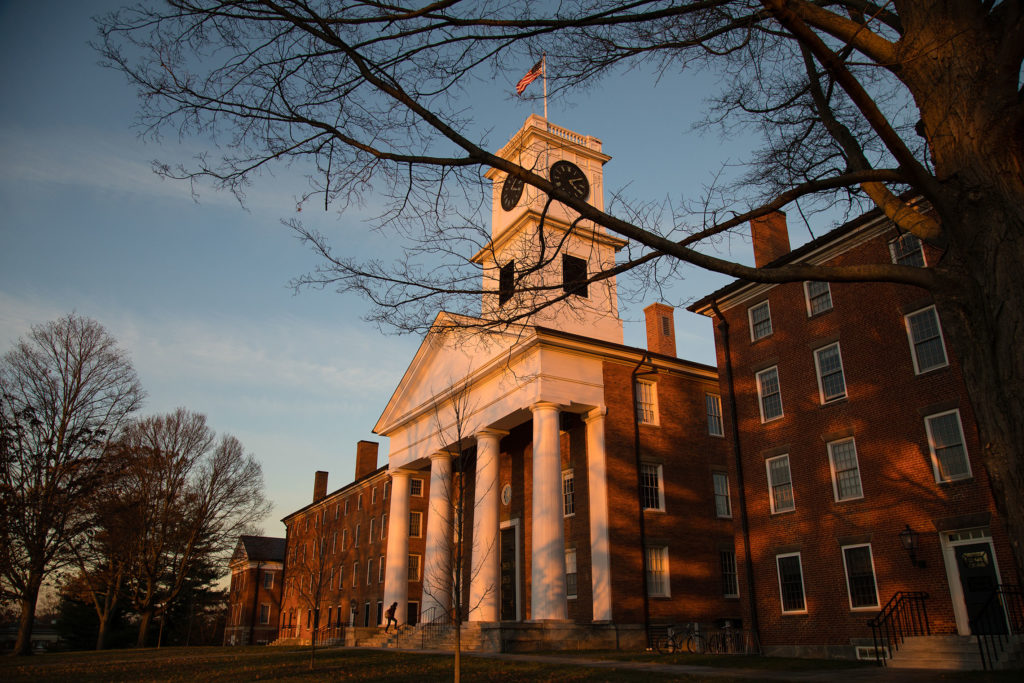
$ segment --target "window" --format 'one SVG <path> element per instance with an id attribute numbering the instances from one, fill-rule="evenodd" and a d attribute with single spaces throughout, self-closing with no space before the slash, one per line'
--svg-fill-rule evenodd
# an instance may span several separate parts
<path id="1" fill-rule="evenodd" d="M 858 460 L 854 438 L 829 443 L 828 448 L 835 500 L 840 501 L 862 498 L 863 497 Z"/>
<path id="2" fill-rule="evenodd" d="M 503 304 L 513 297 L 515 282 L 515 262 L 513 260 L 500 268 L 499 281 L 499 306 Z"/>
<path id="3" fill-rule="evenodd" d="M 850 546 L 843 547 L 843 557 L 846 574 L 851 609 L 875 608 L 879 606 L 871 548 L 869 544 Z"/>
<path id="4" fill-rule="evenodd" d="M 587 261 L 567 254 L 562 254 L 563 280 L 563 291 L 567 294 L 574 294 L 586 298 L 588 297 L 587 273 Z"/>
<path id="5" fill-rule="evenodd" d="M 420 574 L 420 555 L 409 554 L 408 559 L 408 581 L 415 581 L 419 580 Z"/>
<path id="6" fill-rule="evenodd" d="M 312 611 L 311 609 L 307 609 L 306 620 L 306 629 L 310 628 L 312 619 Z"/>
<path id="7" fill-rule="evenodd" d="M 367 560 L 366 579 L 366 585 L 371 585 L 373 573 L 373 566 L 374 562 L 372 558 Z"/>
<path id="8" fill-rule="evenodd" d="M 338 521 L 340 509 L 340 505 L 336 504 L 335 509 L 334 519 Z"/>
<path id="9" fill-rule="evenodd" d="M 269 572 L 263 574 L 263 587 L 268 590 L 273 588 L 274 580 L 274 574 Z"/>
<path id="10" fill-rule="evenodd" d="M 259 620 L 259 624 L 265 625 L 270 623 L 270 605 L 265 603 L 260 605 Z"/>
<path id="11" fill-rule="evenodd" d="M 344 566 L 339 564 L 338 571 L 338 591 L 342 590 L 343 586 L 343 572 Z"/>
<path id="12" fill-rule="evenodd" d="M 573 599 L 577 597 L 577 572 L 576 549 L 572 548 L 567 548 L 565 552 L 566 580 L 566 598 Z"/>
<path id="13" fill-rule="evenodd" d="M 916 236 L 910 233 L 904 233 L 896 239 L 889 243 L 890 250 L 893 263 L 902 265 L 922 267 L 926 265 L 921 242 Z"/>
<path id="14" fill-rule="evenodd" d="M 327 616 L 327 627 L 330 628 L 332 627 L 333 613 L 333 607 L 329 606 Z"/>
<path id="15" fill-rule="evenodd" d="M 723 597 L 730 598 L 734 598 L 739 597 L 737 568 L 736 567 L 736 558 L 734 550 L 724 550 L 720 552 L 720 559 L 721 573 Z"/>
<path id="16" fill-rule="evenodd" d="M 354 531 L 354 536 L 353 547 L 359 547 L 359 542 L 361 526 L 360 524 L 357 524 Z"/>
<path id="17" fill-rule="evenodd" d="M 370 518 L 369 522 L 368 531 L 368 542 L 372 542 L 374 539 L 374 530 L 375 518 Z"/>
<path id="18" fill-rule="evenodd" d="M 730 494 L 727 474 L 720 472 L 713 472 L 713 478 L 714 496 L 716 516 L 722 518 L 729 518 L 732 516 Z"/>
<path id="19" fill-rule="evenodd" d="M 573 469 L 569 469 L 562 472 L 563 502 L 563 516 L 568 517 L 573 516 L 575 512 L 574 477 Z"/>
<path id="20" fill-rule="evenodd" d="M 709 435 L 716 436 L 724 436 L 721 408 L 721 400 L 719 395 L 715 394 L 706 394 L 706 407 L 708 431 Z"/>
<path id="21" fill-rule="evenodd" d="M 669 566 L 668 548 L 664 546 L 647 547 L 647 583 L 648 595 L 652 597 L 670 597 Z"/>
<path id="22" fill-rule="evenodd" d="M 805 283 L 805 293 L 807 306 L 808 318 L 828 311 L 833 308 L 830 291 L 829 283 L 825 282 L 809 281 Z"/>
<path id="23" fill-rule="evenodd" d="M 769 302 L 765 301 L 757 305 L 753 306 L 748 309 L 748 314 L 751 333 L 751 340 L 756 341 L 771 335 L 773 330 L 770 313 Z"/>
<path id="24" fill-rule="evenodd" d="M 657 424 L 657 397 L 656 386 L 654 382 L 643 380 L 637 380 L 635 384 L 636 398 L 636 406 L 637 420 L 643 424 Z"/>
<path id="25" fill-rule="evenodd" d="M 782 417 L 783 413 L 780 386 L 777 367 L 772 367 L 757 373 L 756 378 L 760 400 L 761 422 L 767 422 Z"/>
<path id="26" fill-rule="evenodd" d="M 971 473 L 964 442 L 962 427 L 958 409 L 948 412 L 926 417 L 925 421 L 936 481 L 941 482 L 969 478 Z"/>
<path id="27" fill-rule="evenodd" d="M 377 495 L 377 489 L 378 488 L 374 487 L 371 490 L 371 504 L 375 504 L 376 503 Z"/>
<path id="28" fill-rule="evenodd" d="M 948 365 L 941 328 L 935 307 L 931 306 L 904 316 L 916 375 Z"/>
<path id="29" fill-rule="evenodd" d="M 423 479 L 410 479 L 410 495 L 420 497 L 423 495 Z"/>
<path id="30" fill-rule="evenodd" d="M 379 558 L 378 583 L 383 583 L 385 574 L 385 556 L 381 555 Z"/>
<path id="31" fill-rule="evenodd" d="M 419 538 L 421 534 L 421 530 L 422 512 L 410 512 L 409 523 L 409 538 Z"/>
<path id="32" fill-rule="evenodd" d="M 799 553 L 788 554 L 776 556 L 780 589 L 782 612 L 806 612 L 805 604 L 801 560 Z"/>
<path id="33" fill-rule="evenodd" d="M 778 513 L 795 509 L 788 454 L 766 460 L 772 513 Z"/>
<path id="34" fill-rule="evenodd" d="M 814 357 L 817 371 L 821 403 L 825 403 L 847 397 L 839 344 L 835 343 L 814 352 Z"/>
<path id="35" fill-rule="evenodd" d="M 380 537 L 382 541 L 386 538 L 387 520 L 388 516 L 387 513 L 383 513 L 381 517 L 380 530 Z"/>
<path id="36" fill-rule="evenodd" d="M 336 552 L 337 540 L 337 533 L 336 531 L 332 533 L 331 553 L 333 554 Z"/>
<path id="37" fill-rule="evenodd" d="M 341 549 L 343 553 L 346 550 L 348 541 L 348 530 L 343 528 L 342 535 L 342 540 Z"/>
<path id="38" fill-rule="evenodd" d="M 641 463 L 641 484 L 642 504 L 643 510 L 664 510 L 664 500 L 662 474 L 662 465 L 658 464 Z"/>
<path id="39" fill-rule="evenodd" d="M 359 510 L 363 509 L 363 495 L 359 494 L 357 498 L 357 510 Z"/>

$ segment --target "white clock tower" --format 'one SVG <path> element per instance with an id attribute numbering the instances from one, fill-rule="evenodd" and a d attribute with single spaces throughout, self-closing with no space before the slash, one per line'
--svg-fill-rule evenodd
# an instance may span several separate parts
<path id="1" fill-rule="evenodd" d="M 491 168 L 486 175 L 492 182 L 492 233 L 490 243 L 473 258 L 484 270 L 482 317 L 508 319 L 564 296 L 517 323 L 537 325 L 621 344 L 623 340 L 622 322 L 618 315 L 615 277 L 585 284 L 586 278 L 615 266 L 615 254 L 627 242 L 610 234 L 559 202 L 552 201 L 545 212 L 548 195 L 514 180 L 506 182 L 506 173 Z M 533 114 L 497 154 L 545 177 L 603 211 L 603 164 L 612 158 L 601 152 L 601 140 L 549 124 L 544 118 Z"/>

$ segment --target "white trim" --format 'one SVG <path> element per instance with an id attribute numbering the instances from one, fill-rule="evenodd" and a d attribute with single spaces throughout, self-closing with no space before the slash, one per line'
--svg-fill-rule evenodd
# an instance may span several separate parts
<path id="1" fill-rule="evenodd" d="M 1001 580 L 1002 575 L 999 567 L 994 545 L 988 527 L 979 529 L 985 535 L 979 538 L 967 538 L 960 540 L 948 540 L 958 530 L 948 530 L 939 533 L 940 542 L 952 603 L 958 634 L 965 636 L 970 635 L 970 625 L 959 575 L 959 570 L 955 555 L 956 546 L 986 543 L 990 546 L 994 569 L 996 573 L 997 581 Z"/>
<path id="2" fill-rule="evenodd" d="M 850 437 L 829 442 L 826 444 L 835 502 L 845 502 L 864 498 L 863 481 L 860 474 L 859 459 L 855 439 Z M 856 466 L 856 471 L 858 486 L 861 494 L 845 498 L 840 498 L 838 488 L 838 483 L 836 473 L 836 469 L 833 451 L 833 447 L 843 444 L 849 442 L 853 444 L 853 455 Z"/>
<path id="3" fill-rule="evenodd" d="M 831 295 L 830 283 L 821 281 L 804 281 L 804 289 L 807 317 L 810 318 L 833 310 L 834 304 Z M 825 293 L 827 293 L 829 303 L 828 308 L 815 312 L 812 309 L 812 297 L 810 291 L 811 283 L 816 284 L 823 284 L 826 288 Z"/>
<path id="4" fill-rule="evenodd" d="M 576 503 L 575 486 L 574 469 L 570 467 L 562 471 L 562 500 L 563 518 L 569 518 L 575 516 Z M 572 482 L 572 512 L 566 513 L 566 482 L 567 480 Z"/>
<path id="5" fill-rule="evenodd" d="M 423 496 L 423 479 L 419 478 L 410 478 L 410 496 L 421 497 Z M 419 487 L 419 491 L 417 494 L 414 490 L 414 482 L 418 482 Z"/>
<path id="6" fill-rule="evenodd" d="M 500 543 L 500 530 L 510 528 L 514 528 L 515 550 L 515 576 L 514 580 L 515 602 L 515 621 L 518 622 L 522 620 L 522 596 L 520 591 L 522 566 L 521 559 L 520 519 L 516 518 L 507 521 L 501 522 L 499 526 L 499 545 Z M 500 621 L 500 591 L 498 599 L 498 615 Z M 500 556 L 500 546 L 499 548 L 499 558 Z"/>
<path id="7" fill-rule="evenodd" d="M 772 321 L 769 300 L 765 299 L 747 308 L 748 322 L 751 343 L 753 343 L 771 336 L 775 332 Z M 763 306 L 768 312 L 768 316 L 767 320 L 769 329 L 768 332 L 760 336 L 755 336 L 755 323 L 753 317 L 753 312 Z"/>
<path id="8" fill-rule="evenodd" d="M 665 545 L 647 545 L 644 550 L 646 557 L 647 585 L 648 597 L 663 598 L 671 598 L 671 574 L 669 548 Z M 664 591 L 658 592 L 654 592 L 651 579 L 654 573 L 651 569 L 651 565 L 650 560 L 652 551 L 657 551 L 664 563 Z"/>
<path id="9" fill-rule="evenodd" d="M 578 599 L 579 585 L 579 579 L 580 575 L 579 571 L 577 549 L 573 547 L 565 549 L 565 562 L 566 584 L 566 600 L 574 600 Z M 572 573 L 576 576 L 576 592 L 569 594 L 568 577 L 568 563 L 570 554 L 571 554 L 575 572 Z"/>
<path id="10" fill-rule="evenodd" d="M 924 416 L 924 421 L 933 470 L 936 483 L 944 483 L 972 478 L 973 476 L 959 409 L 955 409 Z M 963 451 L 963 456 L 967 472 L 962 475 L 947 479 L 941 478 L 930 421 L 954 413 L 956 414 L 956 423 L 959 431 L 960 441 Z"/>
<path id="11" fill-rule="evenodd" d="M 708 392 L 705 392 L 705 402 L 707 422 L 707 431 L 710 436 L 720 437 L 724 437 L 724 421 L 722 413 L 721 400 L 720 394 Z M 712 418 L 717 419 L 717 431 L 712 429 L 713 423 Z"/>
<path id="12" fill-rule="evenodd" d="M 635 385 L 636 402 L 634 406 L 635 418 L 641 425 L 659 426 L 659 407 L 657 386 L 657 382 L 651 380 L 636 378 Z M 639 408 L 642 402 L 642 393 L 640 387 L 649 387 L 649 394 L 651 409 L 651 419 L 642 418 L 640 412 Z"/>
<path id="13" fill-rule="evenodd" d="M 731 492 L 729 486 L 729 478 L 727 472 L 719 471 L 712 471 L 713 491 L 713 499 L 716 518 L 724 519 L 733 517 L 731 501 Z M 717 491 L 717 480 L 719 477 L 724 478 L 725 486 L 724 496 L 728 510 L 727 514 L 719 514 L 717 501 L 721 494 Z"/>
<path id="14" fill-rule="evenodd" d="M 779 514 L 789 512 L 795 510 L 795 494 L 792 475 L 792 469 L 788 453 L 765 459 L 766 473 L 770 506 L 772 514 Z M 789 473 L 789 485 L 792 504 L 790 508 L 780 510 L 776 508 L 774 492 L 775 486 L 772 479 L 771 470 L 771 462 L 786 458 L 787 469 Z"/>
<path id="15" fill-rule="evenodd" d="M 407 522 L 410 527 L 411 532 L 411 524 L 413 516 L 419 517 L 419 521 L 417 527 L 417 531 L 418 533 L 414 535 L 410 532 L 408 536 L 410 539 L 415 538 L 423 538 L 423 517 L 422 512 L 418 511 L 410 511 L 410 517 Z"/>
<path id="16" fill-rule="evenodd" d="M 765 423 L 780 419 L 785 415 L 784 409 L 781 396 L 781 380 L 779 374 L 777 364 L 756 373 L 755 377 L 757 389 L 757 398 L 761 422 Z M 779 405 L 780 414 L 767 418 L 765 417 L 764 408 L 764 396 L 762 388 L 762 376 L 772 371 L 775 372 L 776 383 L 778 387 Z"/>
<path id="17" fill-rule="evenodd" d="M 941 322 L 935 305 L 930 305 L 904 315 L 904 321 L 914 369 L 915 375 L 919 375 L 939 369 L 948 367 L 949 363 Z M 919 365 L 916 343 L 911 330 L 910 317 L 923 313 L 928 310 L 931 310 L 935 317 L 935 321 L 938 331 L 938 336 L 943 354 L 943 363 L 922 370 Z"/>
<path id="18" fill-rule="evenodd" d="M 802 559 L 800 551 L 793 553 L 784 553 L 775 555 L 776 571 L 778 584 L 780 593 L 780 609 L 783 614 L 805 614 L 808 612 L 807 605 L 808 601 L 805 587 L 804 574 L 802 567 Z M 798 557 L 798 564 L 800 571 L 801 589 L 801 593 L 803 604 L 803 608 L 798 610 L 786 610 L 781 580 L 781 573 L 779 565 L 779 560 L 783 558 L 793 557 L 794 556 Z"/>
<path id="19" fill-rule="evenodd" d="M 660 463 L 641 462 L 641 494 L 646 487 L 644 480 L 644 467 L 651 467 L 656 468 L 657 484 L 657 489 L 658 507 L 643 507 L 645 501 L 641 500 L 642 511 L 665 511 L 664 479 L 663 472 L 663 467 Z"/>
<path id="20" fill-rule="evenodd" d="M 819 392 L 819 398 L 822 405 L 842 400 L 848 397 L 847 384 L 845 378 L 845 371 L 843 365 L 841 348 L 839 342 L 835 342 L 818 348 L 813 351 L 813 355 Z M 842 393 L 831 397 L 826 397 L 824 390 L 823 379 L 820 361 L 819 354 L 835 347 L 839 363 L 839 373 L 842 379 Z"/>
<path id="21" fill-rule="evenodd" d="M 878 611 L 880 604 L 878 590 L 878 576 L 875 568 L 873 556 L 873 550 L 870 543 L 863 543 L 840 546 L 843 561 L 844 571 L 847 586 L 848 600 L 851 611 Z M 848 549 L 860 548 L 867 547 L 868 549 L 874 587 L 875 601 L 874 605 L 868 605 L 855 607 L 852 602 L 852 592 L 850 582 L 850 576 L 846 553 Z"/>

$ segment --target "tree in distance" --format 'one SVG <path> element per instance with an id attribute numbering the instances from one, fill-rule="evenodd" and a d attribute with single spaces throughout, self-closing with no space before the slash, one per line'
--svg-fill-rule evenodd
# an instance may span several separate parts
<path id="1" fill-rule="evenodd" d="M 13 655 L 31 655 L 31 638 L 39 590 L 44 580 L 74 561 L 73 550 L 91 528 L 88 501 L 104 479 L 103 455 L 109 441 L 131 413 L 140 407 L 144 393 L 127 355 L 99 322 L 72 314 L 51 322 L 35 326 L 0 362 L 0 584 L 5 598 L 15 598 L 20 604 L 19 631 Z"/>
<path id="2" fill-rule="evenodd" d="M 916 0 L 709 0 L 698 2 L 580 0 L 568 3 L 449 2 L 418 3 L 173 0 L 155 7 L 126 9 L 100 20 L 98 48 L 108 64 L 124 72 L 140 91 L 143 124 L 151 133 L 173 130 L 227 141 L 189 167 L 156 166 L 164 176 L 212 182 L 241 196 L 250 178 L 272 162 L 302 162 L 312 180 L 304 200 L 319 199 L 342 210 L 369 197 L 387 202 L 376 226 L 404 240 L 405 254 L 392 265 L 334 254 L 326 237 L 292 219 L 291 226 L 323 258 L 320 269 L 296 280 L 296 286 L 328 286 L 365 295 L 372 307 L 369 318 L 402 331 L 426 331 L 439 308 L 476 318 L 451 317 L 473 325 L 500 326 L 516 323 L 570 294 L 541 288 L 533 306 L 489 309 L 487 319 L 478 318 L 483 268 L 472 256 L 489 245 L 489 184 L 482 171 L 523 182 L 592 223 L 631 241 L 624 259 L 588 276 L 588 284 L 634 269 L 640 283 L 656 286 L 692 265 L 756 282 L 895 282 L 928 290 L 939 308 L 947 337 L 960 359 L 997 502 L 1005 511 L 1018 566 L 1024 566 L 1024 465 L 1024 358 L 1018 343 L 1024 324 L 1024 152 L 1024 103 L 1020 78 L 1024 49 L 1024 8 L 1020 2 Z M 605 212 L 556 187 L 543 168 L 525 167 L 489 151 L 473 132 L 465 91 L 475 80 L 510 73 L 516 77 L 543 52 L 556 68 L 550 79 L 553 93 L 588 87 L 626 67 L 634 79 L 682 69 L 710 69 L 724 86 L 707 112 L 707 124 L 742 125 L 761 131 L 764 144 L 743 160 L 746 172 L 736 183 L 715 187 L 673 212 L 659 211 L 654 198 L 631 200 L 621 193 Z M 900 229 L 938 248 L 943 256 L 928 269 L 883 262 L 854 266 L 782 265 L 757 269 L 717 256 L 716 243 L 750 220 L 790 206 L 806 215 L 839 204 L 857 212 L 872 204 Z M 518 268 L 514 282 L 519 290 L 533 288 L 529 275 L 553 255 L 548 251 Z"/>

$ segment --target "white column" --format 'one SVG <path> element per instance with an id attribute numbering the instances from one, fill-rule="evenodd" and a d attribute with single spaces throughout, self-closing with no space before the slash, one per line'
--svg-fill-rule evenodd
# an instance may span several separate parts
<path id="1" fill-rule="evenodd" d="M 500 439 L 508 432 L 486 429 L 476 434 L 477 445 L 473 534 L 471 539 L 472 557 L 469 598 L 469 621 L 490 622 L 499 622 L 499 579 L 500 575 L 499 552 L 499 477 Z"/>
<path id="2" fill-rule="evenodd" d="M 424 619 L 431 616 L 430 611 L 433 607 L 433 619 L 448 612 L 451 606 L 452 572 L 452 528 L 451 524 L 452 514 L 451 494 L 452 478 L 452 454 L 443 451 L 432 454 L 429 494 L 429 507 L 427 516 L 423 580 L 423 602 L 421 612 Z"/>
<path id="3" fill-rule="evenodd" d="M 531 620 L 565 620 L 567 616 L 565 574 L 565 552 L 558 405 L 541 401 L 532 406 L 533 420 L 532 549 L 531 574 Z"/>
<path id="4" fill-rule="evenodd" d="M 610 558 L 609 521 L 605 435 L 605 423 L 606 407 L 600 407 L 591 411 L 585 416 L 588 471 L 588 487 L 589 495 L 593 609 L 593 621 L 598 622 L 612 621 L 612 604 Z"/>
<path id="5" fill-rule="evenodd" d="M 386 610 L 393 602 L 397 602 L 396 618 L 402 623 L 408 613 L 408 561 L 409 539 L 410 487 L 409 477 L 411 473 L 400 469 L 391 470 L 391 500 L 389 512 L 389 524 L 387 544 L 384 601 Z"/>

